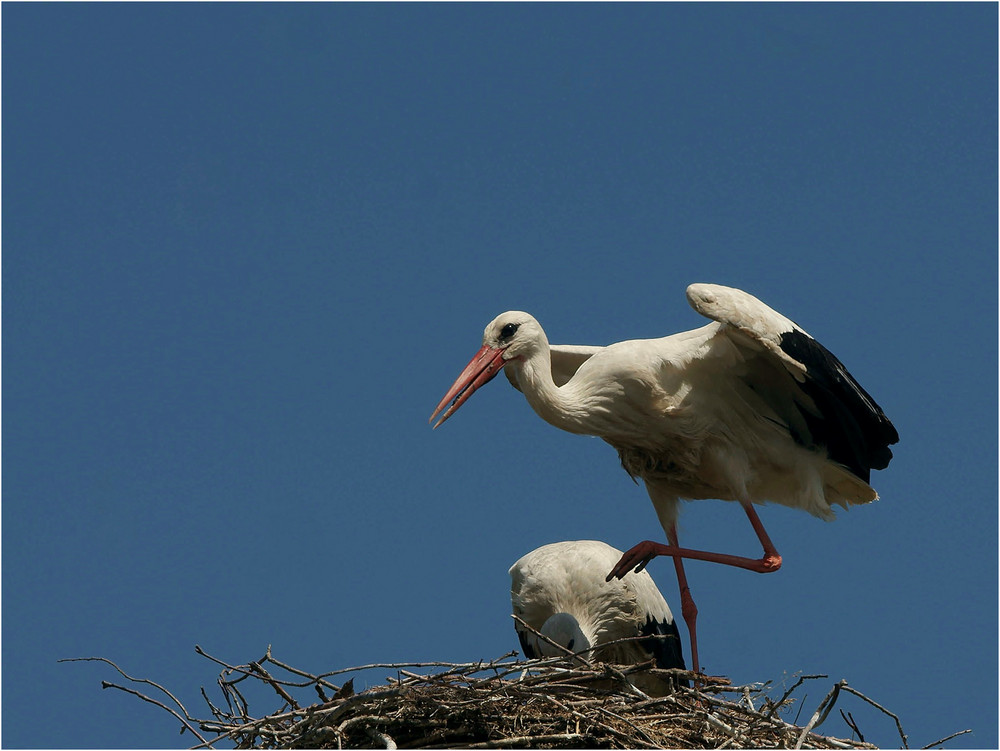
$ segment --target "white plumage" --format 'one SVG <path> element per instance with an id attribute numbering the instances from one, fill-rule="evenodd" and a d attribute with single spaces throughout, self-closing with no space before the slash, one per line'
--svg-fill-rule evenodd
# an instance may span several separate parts
<path id="1" fill-rule="evenodd" d="M 656 339 L 624 341 L 606 346 L 550 345 L 539 323 L 526 312 L 512 311 L 501 314 L 485 328 L 482 347 L 439 404 L 430 420 L 441 414 L 438 426 L 502 369 L 542 419 L 569 432 L 599 436 L 617 449 L 623 467 L 634 478 L 643 480 L 670 545 L 644 541 L 625 553 L 608 577 L 640 570 L 656 555 L 673 555 L 681 589 L 682 610 L 691 635 L 693 669 L 699 669 L 694 623 L 697 612 L 688 589 L 681 559 L 685 557 L 727 563 L 763 573 L 779 569 L 781 561 L 752 505 L 770 501 L 804 510 L 826 520 L 833 519 L 832 507 L 866 503 L 879 497 L 869 484 L 870 470 L 887 467 L 898 433 L 876 403 L 830 352 L 794 323 L 746 292 L 717 285 L 693 284 L 686 292 L 693 309 L 714 321 L 702 328 Z M 765 550 L 760 560 L 677 547 L 676 522 L 680 500 L 708 498 L 740 502 Z"/>
<path id="2" fill-rule="evenodd" d="M 619 580 L 606 581 L 606 573 L 620 559 L 622 552 L 603 542 L 583 540 L 552 543 L 538 548 L 519 559 L 510 569 L 512 612 L 534 629 L 571 652 L 589 651 L 588 658 L 623 665 L 629 665 L 654 660 L 659 668 L 684 668 L 678 630 L 668 605 L 647 571 Z M 526 657 L 563 656 L 563 652 L 515 622 L 515 630 Z M 664 686 L 657 678 L 641 682 L 639 687 L 655 694 L 662 693 Z M 651 638 L 612 644 L 617 640 L 640 636 Z"/>

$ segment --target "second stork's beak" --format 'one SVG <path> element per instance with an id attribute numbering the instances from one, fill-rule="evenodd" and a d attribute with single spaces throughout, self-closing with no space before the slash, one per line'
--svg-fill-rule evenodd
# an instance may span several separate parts
<path id="1" fill-rule="evenodd" d="M 503 357 L 504 350 L 484 344 L 462 372 L 438 405 L 429 419 L 429 422 L 433 421 L 449 402 L 453 402 L 432 427 L 436 428 L 449 418 L 472 394 L 476 390 L 488 382 L 500 372 L 506 363 Z"/>

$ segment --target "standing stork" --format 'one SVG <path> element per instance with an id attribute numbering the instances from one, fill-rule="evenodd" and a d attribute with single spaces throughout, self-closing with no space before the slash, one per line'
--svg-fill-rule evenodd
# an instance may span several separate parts
<path id="1" fill-rule="evenodd" d="M 869 483 L 871 469 L 885 469 L 893 455 L 888 446 L 898 441 L 897 431 L 872 398 L 829 351 L 797 325 L 746 292 L 718 285 L 692 284 L 686 298 L 696 311 L 714 321 L 701 328 L 656 339 L 622 341 L 605 347 L 550 345 L 539 323 L 526 312 L 512 311 L 501 314 L 485 328 L 482 346 L 430 416 L 441 424 L 502 369 L 542 419 L 568 432 L 599 436 L 616 448 L 624 469 L 634 478 L 643 480 L 670 545 L 644 540 L 625 553 L 608 575 L 609 579 L 642 570 L 655 555 L 672 555 L 681 593 L 682 613 L 690 633 L 692 669 L 699 672 L 696 631 L 697 610 L 687 583 L 682 558 L 713 561 L 767 574 L 780 568 L 781 558 L 759 519 L 753 504 L 772 502 L 804 510 L 827 521 L 835 518 L 831 507 L 867 503 L 879 497 Z M 756 559 L 679 547 L 676 524 L 680 500 L 708 498 L 740 502 L 763 548 L 763 557 Z"/>
<path id="2" fill-rule="evenodd" d="M 510 569 L 512 612 L 538 632 L 570 652 L 589 652 L 594 659 L 621 665 L 630 665 L 653 660 L 659 669 L 685 668 L 677 626 L 669 607 L 648 573 L 644 571 L 626 579 L 606 581 L 606 572 L 623 556 L 621 551 L 601 541 L 582 540 L 551 543 L 538 548 L 520 558 Z M 562 651 L 516 622 L 515 630 L 526 657 L 563 656 Z M 650 695 L 662 695 L 670 690 L 668 683 L 648 675 L 636 675 L 636 685 Z M 617 641 L 632 637 L 647 637 L 628 641 Z"/>

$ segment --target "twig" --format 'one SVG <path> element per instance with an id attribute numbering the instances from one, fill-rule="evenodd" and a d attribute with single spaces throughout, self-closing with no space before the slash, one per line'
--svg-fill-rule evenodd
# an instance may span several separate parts
<path id="1" fill-rule="evenodd" d="M 221 709 L 217 708 L 207 695 L 207 693 L 202 686 L 200 690 L 203 698 L 209 707 L 210 710 L 217 720 L 224 722 L 225 716 Z"/>
<path id="2" fill-rule="evenodd" d="M 226 668 L 227 670 L 235 672 L 245 672 L 249 677 L 249 673 L 236 666 L 231 665 L 205 652 L 197 643 L 195 646 L 195 652 L 200 655 Z"/>
<path id="3" fill-rule="evenodd" d="M 315 683 L 318 691 L 322 697 L 321 687 L 325 687 L 330 689 L 335 692 L 339 690 L 340 687 L 325 680 L 322 677 L 313 675 L 295 668 L 277 660 L 268 653 L 268 661 L 280 668 L 290 673 L 309 679 L 309 683 Z"/>
<path id="4" fill-rule="evenodd" d="M 379 732 L 370 727 L 367 732 L 370 738 L 382 744 L 382 748 L 390 750 L 394 750 L 398 748 L 396 742 L 387 734 Z"/>
<path id="5" fill-rule="evenodd" d="M 402 667 L 431 667 L 464 668 L 470 667 L 468 663 L 439 662 L 404 662 L 400 663 L 374 663 L 361 666 L 340 669 L 319 674 L 318 679 L 351 672 L 358 672 L 375 669 L 396 669 Z M 484 665 L 482 669 L 488 669 L 506 659 L 516 656 L 517 651 L 511 651 L 488 664 Z"/>
<path id="6" fill-rule="evenodd" d="M 771 707 L 767 714 L 768 717 L 772 717 L 778 709 L 782 707 L 787 699 L 794 691 L 794 690 L 806 680 L 824 678 L 829 677 L 825 674 L 817 674 L 813 675 L 801 675 L 792 687 L 785 691 L 781 698 L 775 703 Z"/>
<path id="7" fill-rule="evenodd" d="M 709 712 L 705 716 L 705 720 L 711 725 L 721 730 L 732 739 L 736 741 L 742 740 L 742 736 L 731 727 Z"/>
<path id="8" fill-rule="evenodd" d="M 806 726 L 803 730 L 795 746 L 795 749 L 800 749 L 807 735 L 811 732 L 813 728 L 817 727 L 823 723 L 834 705 L 841 689 L 847 686 L 846 681 L 841 680 L 834 686 L 821 703 Z"/>
<path id="9" fill-rule="evenodd" d="M 922 747 L 922 749 L 930 749 L 940 745 L 953 738 L 962 735 L 973 732 L 970 728 L 965 730 L 959 731 L 952 734 L 932 743 Z"/>
<path id="10" fill-rule="evenodd" d="M 104 681 L 102 681 L 102 688 L 115 688 L 135 695 L 150 703 L 157 705 L 169 712 L 182 722 L 182 724 L 204 743 L 206 741 L 189 722 L 194 720 L 180 701 L 168 690 L 159 684 L 148 679 L 138 679 L 127 674 L 115 663 L 109 659 L 101 657 L 89 657 L 85 658 L 63 658 L 56 662 L 69 662 L 92 661 L 102 662 L 111 666 L 121 675 L 128 680 L 134 683 L 144 684 L 152 686 L 170 698 L 183 712 L 183 716 L 168 706 L 137 691 Z"/>
<path id="11" fill-rule="evenodd" d="M 605 664 L 604 667 L 605 674 L 610 678 L 612 678 L 619 682 L 627 691 L 645 700 L 650 698 L 647 694 L 637 687 L 630 681 L 626 677 L 624 672 L 615 666 L 610 664 Z"/>
<path id="12" fill-rule="evenodd" d="M 299 705 L 271 675 L 268 671 L 263 668 L 260 662 L 250 662 L 251 669 L 258 673 L 269 685 L 271 685 L 281 698 L 290 706 L 295 709 L 300 709 Z"/>
<path id="13" fill-rule="evenodd" d="M 586 737 L 577 733 L 565 733 L 561 734 L 554 734 L 514 737 L 469 744 L 465 748 L 478 749 L 506 748 L 517 746 L 522 746 L 534 748 L 540 747 L 541 743 L 550 743 L 559 741 L 568 742 L 582 740 Z"/>
<path id="14" fill-rule="evenodd" d="M 604 707 L 596 707 L 597 711 L 615 718 L 631 727 L 634 730 L 653 747 L 657 745 L 656 741 L 649 736 L 646 732 L 638 727 L 630 720 L 617 714 L 612 712 Z"/>
<path id="15" fill-rule="evenodd" d="M 136 690 L 106 681 L 102 681 L 102 689 L 113 688 L 135 696 L 145 701 L 155 705 L 167 711 L 181 722 L 184 727 L 181 732 L 186 728 L 200 740 L 205 744 L 205 740 L 190 723 L 175 710 L 161 702 Z"/>
<path id="16" fill-rule="evenodd" d="M 904 749 L 908 749 L 907 735 L 904 732 L 898 716 L 893 713 L 860 692 L 846 685 L 844 681 L 844 689 L 862 699 L 889 716 L 894 720 L 898 731 L 901 738 Z"/>
<path id="17" fill-rule="evenodd" d="M 93 661 L 102 662 L 111 666 L 121 675 L 128 680 L 134 683 L 140 683 L 152 686 L 166 695 L 184 712 L 185 717 L 192 719 L 184 706 L 171 692 L 161 685 L 148 679 L 140 678 L 134 678 L 126 673 L 114 662 L 109 659 L 101 657 L 88 657 L 86 658 L 64 658 L 56 661 L 59 662 L 72 662 Z"/>
<path id="18" fill-rule="evenodd" d="M 512 614 L 512 618 L 529 631 L 547 643 L 555 647 L 562 652 L 571 657 L 575 657 L 585 664 L 589 668 L 593 668 L 592 663 L 582 655 L 589 651 L 589 649 L 582 650 L 579 652 L 574 652 L 566 647 L 556 642 L 525 622 L 522 618 L 515 614 Z"/>
<path id="19" fill-rule="evenodd" d="M 232 681 L 225 680 L 220 676 L 218 680 L 219 685 L 234 717 L 238 716 L 245 721 L 249 719 L 249 704 L 236 685 L 242 678 Z M 252 676 L 248 673 L 243 678 Z M 232 705 L 235 700 L 236 708 Z M 239 711 L 239 715 L 235 714 Z"/>
<path id="20" fill-rule="evenodd" d="M 855 733 L 860 741 L 864 742 L 864 737 L 850 712 L 845 713 L 841 708 L 839 712 L 844 721 L 851 729 L 853 733 Z"/>
<path id="21" fill-rule="evenodd" d="M 640 675 L 667 677 L 688 671 L 662 671 L 651 667 L 652 661 L 622 667 L 595 662 L 585 665 L 577 654 L 526 661 L 510 660 L 514 652 L 494 661 L 379 664 L 336 671 L 340 675 L 380 666 L 396 671 L 390 686 L 374 686 L 352 696 L 342 689 L 331 697 L 313 675 L 274 660 L 270 646 L 262 659 L 237 666 L 197 651 L 222 668 L 218 683 L 227 704 L 216 706 L 202 689 L 211 716 L 204 720 L 189 718 L 208 734 L 196 748 L 211 748 L 225 740 L 239 748 L 395 746 L 422 748 L 512 748 L 524 746 L 596 746 L 613 748 L 793 746 L 802 730 L 763 712 L 775 713 L 770 700 L 756 712 L 764 684 L 736 687 L 721 685 L 664 687 L 671 692 L 661 697 L 649 697 L 631 683 Z M 283 702 L 279 711 L 254 719 L 244 696 L 248 679 L 251 685 L 269 685 Z M 851 749 L 867 745 L 807 734 L 804 746 Z M 818 710 L 812 726 L 818 726 L 834 705 L 832 696 Z M 307 704 L 295 690 L 307 691 L 314 703 Z M 406 668 L 436 668 L 427 675 Z"/>

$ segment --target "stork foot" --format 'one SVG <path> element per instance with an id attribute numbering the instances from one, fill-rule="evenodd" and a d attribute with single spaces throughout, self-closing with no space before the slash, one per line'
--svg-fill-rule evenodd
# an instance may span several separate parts
<path id="1" fill-rule="evenodd" d="M 780 569 L 782 565 L 782 558 L 779 553 L 765 555 L 760 561 L 761 566 L 760 573 L 769 573 L 774 572 Z"/>
<path id="2" fill-rule="evenodd" d="M 615 578 L 621 579 L 631 571 L 639 574 L 653 558 L 664 554 L 663 550 L 668 548 L 662 544 L 647 540 L 635 545 L 624 554 L 606 578 L 608 582 Z"/>

